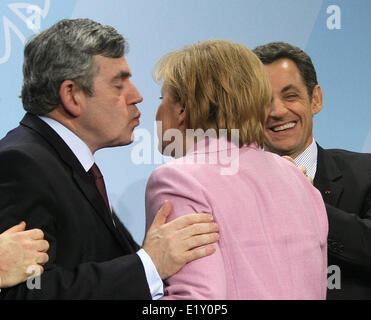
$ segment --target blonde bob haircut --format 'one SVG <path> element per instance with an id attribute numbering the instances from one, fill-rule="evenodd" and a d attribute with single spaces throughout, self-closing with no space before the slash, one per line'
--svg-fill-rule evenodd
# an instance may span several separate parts
<path id="1" fill-rule="evenodd" d="M 260 146 L 263 146 L 265 124 L 267 115 L 267 108 L 271 101 L 271 87 L 264 66 L 254 53 L 242 45 L 222 40 L 210 40 L 195 44 L 167 54 L 160 59 L 155 68 L 154 77 L 157 82 L 161 82 L 169 91 L 173 99 L 182 103 L 186 111 L 185 125 L 187 129 L 201 129 L 205 131 L 209 129 L 227 129 L 229 140 L 233 129 L 239 129 L 239 145 L 256 143 Z"/>

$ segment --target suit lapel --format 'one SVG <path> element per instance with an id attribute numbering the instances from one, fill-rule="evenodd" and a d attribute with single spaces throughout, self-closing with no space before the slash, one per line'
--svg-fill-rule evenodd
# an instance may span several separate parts
<path id="1" fill-rule="evenodd" d="M 317 169 L 314 181 L 314 185 L 321 193 L 325 203 L 335 206 L 337 205 L 340 197 L 344 189 L 342 175 L 335 161 L 330 153 L 318 145 Z"/>
<path id="2" fill-rule="evenodd" d="M 138 251 L 140 247 L 139 246 L 133 239 L 130 233 L 118 218 L 114 211 L 113 210 L 112 215 L 113 219 L 117 230 L 120 234 L 123 240 L 127 246 L 131 248 L 132 252 L 134 252 Z"/>
<path id="3" fill-rule="evenodd" d="M 113 234 L 114 233 L 117 237 L 117 233 L 116 231 L 109 213 L 104 201 L 95 186 L 91 180 L 89 175 L 83 170 L 73 170 L 73 179 L 92 206 L 103 221 Z M 121 239 L 120 240 L 121 243 Z"/>
<path id="4" fill-rule="evenodd" d="M 123 238 L 122 234 L 116 229 L 113 223 L 108 210 L 103 199 L 99 193 L 90 177 L 66 143 L 61 139 L 57 133 L 44 122 L 36 116 L 27 113 L 20 123 L 39 133 L 56 151 L 64 162 L 70 167 L 72 176 L 73 179 L 83 194 L 92 206 L 94 208 L 94 212 L 101 218 L 106 226 L 112 233 L 123 247 L 124 249 L 132 248 L 127 239 Z"/>
<path id="5" fill-rule="evenodd" d="M 111 214 L 108 210 L 106 205 L 102 197 L 95 186 L 90 177 L 83 169 L 83 172 L 75 170 L 73 173 L 73 177 L 76 183 L 79 187 L 82 192 L 100 217 L 124 249 L 134 253 L 133 247 L 129 240 L 121 230 L 124 226 L 119 222 L 114 212 L 111 219 Z"/>

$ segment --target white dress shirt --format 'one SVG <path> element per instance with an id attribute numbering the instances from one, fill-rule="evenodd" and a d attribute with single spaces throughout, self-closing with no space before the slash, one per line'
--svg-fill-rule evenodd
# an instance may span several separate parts
<path id="1" fill-rule="evenodd" d="M 91 167 L 92 167 L 95 161 L 94 157 L 88 146 L 77 135 L 57 121 L 48 117 L 40 116 L 38 117 L 49 125 L 62 139 L 69 147 L 84 168 L 87 173 Z M 163 296 L 163 284 L 155 266 L 152 261 L 150 257 L 142 247 L 137 253 L 143 264 L 147 280 L 153 300 L 157 300 Z"/>
<path id="2" fill-rule="evenodd" d="M 316 173 L 317 165 L 317 160 L 318 150 L 317 145 L 314 139 L 313 139 L 312 143 L 299 155 L 294 159 L 296 164 L 298 167 L 302 166 L 306 168 L 307 172 L 306 174 L 314 180 L 314 178 Z"/>

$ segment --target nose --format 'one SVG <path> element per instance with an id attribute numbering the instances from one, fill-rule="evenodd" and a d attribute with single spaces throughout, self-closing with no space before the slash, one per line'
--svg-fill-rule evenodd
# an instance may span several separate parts
<path id="1" fill-rule="evenodd" d="M 141 94 L 135 85 L 130 80 L 130 91 L 129 104 L 137 104 L 142 102 L 143 100 L 143 98 Z"/>
<path id="2" fill-rule="evenodd" d="M 273 98 L 271 104 L 269 108 L 269 117 L 276 118 L 283 118 L 286 114 L 288 111 L 285 105 L 281 100 L 277 98 Z"/>

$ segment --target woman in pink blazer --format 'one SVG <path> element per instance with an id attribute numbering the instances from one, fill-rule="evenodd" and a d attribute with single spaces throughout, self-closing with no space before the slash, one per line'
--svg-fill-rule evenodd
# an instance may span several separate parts
<path id="1" fill-rule="evenodd" d="M 187 264 L 183 269 L 165 281 L 165 299 L 325 299 L 327 280 L 327 238 L 328 226 L 325 208 L 320 194 L 292 163 L 274 154 L 262 151 L 267 110 L 271 100 L 271 89 L 263 66 L 257 57 L 244 46 L 221 40 L 214 40 L 199 43 L 171 53 L 162 58 L 156 68 L 156 79 L 163 82 L 162 91 L 163 99 L 156 116 L 158 123 L 159 149 L 163 154 L 174 156 L 175 160 L 157 168 L 152 174 L 147 184 L 146 197 L 147 226 L 152 225 L 153 212 L 157 212 L 164 200 L 169 200 L 174 204 L 170 219 L 193 212 L 211 212 L 219 226 L 220 239 L 214 254 Z"/>

